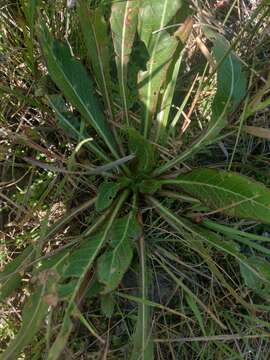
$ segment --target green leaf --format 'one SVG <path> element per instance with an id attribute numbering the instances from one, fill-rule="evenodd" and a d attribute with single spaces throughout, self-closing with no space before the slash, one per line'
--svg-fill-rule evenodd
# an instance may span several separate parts
<path id="1" fill-rule="evenodd" d="M 113 315 L 114 310 L 115 306 L 115 302 L 114 298 L 112 294 L 105 294 L 101 296 L 101 309 L 104 315 L 109 318 Z"/>
<path id="2" fill-rule="evenodd" d="M 128 96 L 127 75 L 128 65 L 136 32 L 137 26 L 139 5 L 141 1 L 127 0 L 125 1 L 118 1 L 113 4 L 111 10 L 111 15 L 110 19 L 113 41 L 116 57 L 116 61 L 120 91 L 122 99 L 124 113 L 127 124 L 129 124 L 128 103 Z"/>
<path id="3" fill-rule="evenodd" d="M 270 288 L 269 284 L 270 280 L 270 262 L 262 258 L 256 256 L 252 256 L 254 257 L 251 257 L 247 260 L 248 264 L 257 270 L 257 272 L 261 274 L 260 278 L 250 270 L 251 269 L 244 264 L 240 263 L 240 268 L 241 274 L 247 287 L 259 293 L 266 288 L 269 294 L 270 292 Z M 268 280 L 268 283 L 262 280 L 262 277 Z"/>
<path id="4" fill-rule="evenodd" d="M 134 128 L 129 128 L 128 131 L 129 141 L 129 145 L 130 151 L 136 155 L 134 162 L 134 167 L 136 172 L 143 173 L 148 173 L 154 168 L 156 161 L 156 156 L 154 146 L 147 140 L 138 132 Z"/>
<path id="5" fill-rule="evenodd" d="M 196 301 L 192 295 L 190 294 L 186 294 L 186 300 L 188 305 L 194 314 L 197 320 L 202 332 L 204 336 L 208 336 L 206 334 L 203 317 L 202 316 L 200 310 L 197 305 Z"/>
<path id="6" fill-rule="evenodd" d="M 90 10 L 85 0 L 78 0 L 76 6 L 83 35 L 87 50 L 87 54 L 93 69 L 96 80 L 103 95 L 105 103 L 107 106 L 111 119 L 113 118 L 113 113 L 111 97 L 110 59 L 109 46 L 108 27 L 100 8 Z"/>
<path id="7" fill-rule="evenodd" d="M 79 61 L 72 56 L 67 45 L 53 39 L 50 34 L 44 22 L 40 27 L 39 36 L 43 54 L 45 58 L 48 71 L 53 80 L 73 106 L 75 106 L 88 123 L 94 128 L 104 141 L 114 156 L 118 158 L 115 139 L 107 123 L 98 103 L 91 79 L 85 69 Z"/>
<path id="8" fill-rule="evenodd" d="M 183 4 L 183 0 L 141 0 L 141 5 L 139 14 L 138 33 L 140 38 L 144 43 L 149 55 L 149 60 L 146 66 L 146 71 L 140 71 L 138 81 L 139 93 L 143 108 L 143 121 L 142 125 L 144 138 L 148 136 L 154 114 L 155 114 L 161 87 L 165 79 L 168 68 L 172 60 L 178 44 L 176 37 L 172 36 L 164 29 L 177 13 Z"/>
<path id="9" fill-rule="evenodd" d="M 66 105 L 62 96 L 60 95 L 48 95 L 47 98 L 49 104 L 56 114 L 59 126 L 69 134 L 73 138 L 78 142 L 87 139 L 91 138 L 85 129 L 82 133 L 80 129 L 81 127 L 81 122 L 70 112 L 68 112 Z M 111 161 L 110 159 L 100 147 L 91 140 L 85 144 L 86 147 L 100 158 L 106 161 Z"/>
<path id="10" fill-rule="evenodd" d="M 142 233 L 139 240 L 140 271 L 140 295 L 141 301 L 138 306 L 138 312 L 136 324 L 136 328 L 133 337 L 133 346 L 131 355 L 129 360 L 136 360 L 140 359 L 145 360 L 150 360 L 154 359 L 154 347 L 152 335 L 151 320 L 151 306 L 147 303 L 148 297 L 150 278 L 150 270 L 147 263 L 147 255 L 145 247 L 144 237 Z"/>
<path id="11" fill-rule="evenodd" d="M 116 221 L 113 226 L 110 233 L 110 239 L 111 249 L 106 250 L 104 254 L 98 259 L 98 276 L 101 283 L 105 285 L 103 293 L 107 293 L 117 288 L 120 283 L 132 260 L 133 254 L 133 245 L 132 241 L 139 236 L 141 230 L 137 222 L 134 211 L 131 211 L 128 215 Z"/>
<path id="12" fill-rule="evenodd" d="M 62 283 L 68 284 L 67 280 L 72 281 L 74 285 L 71 293 L 69 292 L 70 288 L 66 288 L 69 295 L 67 301 L 67 305 L 61 327 L 53 344 L 50 349 L 48 356 L 48 360 L 57 360 L 66 344 L 73 328 L 72 318 L 76 309 L 75 304 L 80 303 L 82 299 L 86 294 L 89 283 L 88 277 L 93 266 L 95 260 L 108 238 L 109 232 L 113 224 L 120 209 L 127 197 L 129 192 L 124 191 L 117 202 L 113 211 L 103 231 L 94 236 L 93 236 L 82 242 L 80 247 L 77 249 L 69 256 L 67 265 L 62 276 Z"/>
<path id="13" fill-rule="evenodd" d="M 36 290 L 28 299 L 24 307 L 22 315 L 22 324 L 20 329 L 18 333 L 15 338 L 11 342 L 9 346 L 5 352 L 1 354 L 0 359 L 2 360 L 17 359 L 17 357 L 26 345 L 30 344 L 42 324 L 43 319 L 47 315 L 50 304 L 51 305 L 49 300 L 51 296 L 54 297 L 55 293 L 56 274 L 51 270 L 50 271 L 41 273 L 39 275 L 39 280 L 40 284 Z"/>
<path id="14" fill-rule="evenodd" d="M 234 111 L 246 94 L 247 81 L 246 76 L 243 71 L 243 67 L 237 55 L 231 50 L 230 45 L 226 39 L 221 35 L 207 29 L 204 30 L 212 40 L 214 44 L 213 53 L 218 64 L 217 73 L 217 91 L 212 104 L 212 116 L 207 129 L 203 133 L 195 142 L 190 145 L 188 149 L 178 156 L 171 160 L 161 167 L 155 172 L 155 175 L 159 175 L 168 170 L 180 162 L 185 160 L 197 152 L 201 150 L 202 147 L 206 146 L 214 140 L 220 132 L 227 124 L 227 119 L 229 114 Z"/>
<path id="15" fill-rule="evenodd" d="M 139 189 L 140 192 L 149 194 L 153 194 L 159 190 L 161 189 L 161 185 L 159 181 L 155 180 L 148 179 L 140 182 Z"/>
<path id="16" fill-rule="evenodd" d="M 156 142 L 159 142 L 159 138 L 164 143 L 170 112 L 171 113 L 173 98 L 175 94 L 176 85 L 178 81 L 179 77 L 178 77 L 180 69 L 182 63 L 183 53 L 182 51 L 188 39 L 193 27 L 193 21 L 192 17 L 188 17 L 180 28 L 175 35 L 180 39 L 176 52 L 174 61 L 172 61 L 170 65 L 167 73 L 166 80 L 163 85 L 164 90 L 158 115 L 157 116 L 158 127 L 156 137 Z"/>
<path id="17" fill-rule="evenodd" d="M 97 211 L 100 212 L 108 208 L 112 203 L 119 190 L 119 184 L 114 182 L 108 182 L 106 181 L 101 184 L 98 189 L 98 193 L 97 198 L 95 205 Z"/>
<path id="18" fill-rule="evenodd" d="M 21 269 L 25 263 L 29 263 L 29 262 L 33 256 L 34 250 L 33 246 L 30 245 L 24 249 L 22 253 L 9 263 L 0 274 L 0 301 L 2 301 L 21 285 L 22 275 L 24 273 Z"/>
<path id="19" fill-rule="evenodd" d="M 212 169 L 196 169 L 188 173 L 182 175 L 175 179 L 164 181 L 167 183 L 178 185 L 185 191 L 191 195 L 199 199 L 211 209 L 220 211 L 230 216 L 247 219 L 253 219 L 265 223 L 270 223 L 270 190 L 263 185 L 247 177 L 235 173 Z"/>

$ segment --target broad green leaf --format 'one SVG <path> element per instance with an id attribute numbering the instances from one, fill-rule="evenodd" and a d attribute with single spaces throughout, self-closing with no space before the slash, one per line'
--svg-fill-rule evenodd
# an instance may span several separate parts
<path id="1" fill-rule="evenodd" d="M 128 65 L 136 32 L 137 27 L 139 4 L 140 6 L 140 0 L 136 1 L 132 0 L 128 0 L 124 1 L 118 1 L 113 4 L 111 10 L 111 15 L 110 19 L 112 34 L 113 41 L 116 57 L 116 61 L 120 91 L 122 99 L 124 113 L 127 124 L 129 124 L 128 103 L 128 96 L 127 75 Z"/>
<path id="2" fill-rule="evenodd" d="M 143 115 L 142 124 L 143 134 L 145 138 L 148 136 L 153 118 L 155 114 L 161 87 L 165 80 L 167 71 L 177 49 L 178 41 L 176 37 L 170 35 L 168 31 L 164 29 L 177 13 L 183 4 L 183 0 L 141 0 L 141 5 L 139 13 L 138 32 L 140 38 L 144 43 L 149 55 L 149 60 L 146 66 L 146 70 L 139 73 L 138 82 L 139 94 L 143 109 Z"/>
<path id="3" fill-rule="evenodd" d="M 156 161 L 156 156 L 154 146 L 138 132 L 134 129 L 130 128 L 128 130 L 129 141 L 129 145 L 130 151 L 136 155 L 134 162 L 134 167 L 136 172 L 143 173 L 148 173 L 154 168 Z"/>
<path id="4" fill-rule="evenodd" d="M 97 235 L 93 236 L 82 242 L 81 246 L 77 249 L 69 256 L 67 265 L 62 276 L 62 283 L 68 284 L 67 280 L 72 281 L 74 285 L 71 294 L 68 289 L 67 305 L 61 327 L 53 344 L 50 349 L 48 356 L 48 360 L 57 360 L 65 346 L 72 331 L 73 327 L 73 323 L 72 318 L 76 309 L 75 303 L 80 303 L 86 292 L 89 282 L 88 276 L 89 276 L 95 260 L 105 243 L 108 239 L 108 235 L 111 228 L 121 207 L 128 196 L 128 191 L 124 191 L 117 202 L 113 211 L 109 218 L 107 223 L 102 232 L 98 233 Z"/>
<path id="5" fill-rule="evenodd" d="M 53 39 L 44 23 L 40 27 L 39 36 L 43 54 L 45 58 L 48 71 L 53 80 L 65 96 L 77 109 L 88 123 L 94 128 L 104 141 L 115 157 L 118 157 L 115 139 L 110 129 L 100 108 L 91 79 L 85 69 L 80 62 L 71 55 L 70 50 L 67 45 Z"/>
<path id="6" fill-rule="evenodd" d="M 97 211 L 100 212 L 108 208 L 112 203 L 119 190 L 119 184 L 115 182 L 108 182 L 106 181 L 101 184 L 98 189 L 98 193 L 97 198 L 95 205 Z"/>
<path id="7" fill-rule="evenodd" d="M 206 146 L 214 140 L 220 132 L 227 124 L 228 115 L 235 110 L 246 94 L 247 80 L 245 73 L 243 71 L 243 67 L 238 57 L 232 50 L 227 40 L 221 35 L 205 29 L 209 38 L 213 41 L 214 45 L 213 50 L 213 54 L 217 63 L 217 91 L 212 104 L 212 116 L 207 128 L 199 138 L 193 143 L 181 154 L 168 162 L 157 170 L 154 174 L 159 175 L 168 170 L 180 162 L 185 160 L 197 152 L 201 150 L 202 147 Z"/>
<path id="8" fill-rule="evenodd" d="M 52 300 L 55 301 L 55 286 L 57 278 L 54 272 L 51 269 L 50 271 L 41 273 L 39 275 L 39 280 L 40 284 L 37 288 L 35 292 L 29 297 L 24 307 L 22 315 L 22 324 L 20 329 L 18 333 L 15 338 L 11 342 L 9 346 L 5 352 L 0 355 L 0 360 L 6 360 L 17 359 L 20 353 L 26 345 L 30 344 L 33 339 L 41 326 L 43 320 L 47 314 L 50 305 Z"/>
<path id="9" fill-rule="evenodd" d="M 2 301 L 12 293 L 16 289 L 21 285 L 22 275 L 24 271 L 20 270 L 22 269 L 25 263 L 29 263 L 33 255 L 34 248 L 31 244 L 24 249 L 22 253 L 9 263 L 0 274 L 0 302 Z"/>
<path id="10" fill-rule="evenodd" d="M 81 124 L 78 119 L 78 118 L 74 116 L 71 112 L 68 112 L 63 98 L 59 95 L 48 95 L 47 97 L 49 104 L 56 114 L 59 126 L 67 132 L 73 138 L 78 142 L 87 139 L 91 139 L 86 130 L 82 132 L 80 130 Z M 86 147 L 100 158 L 106 161 L 110 161 L 110 159 L 100 147 L 91 140 L 85 144 Z"/>
<path id="11" fill-rule="evenodd" d="M 212 169 L 196 169 L 180 176 L 176 179 L 168 180 L 168 183 L 178 185 L 186 192 L 199 199 L 211 209 L 219 211 L 231 216 L 248 219 L 253 219 L 265 223 L 270 223 L 270 190 L 263 185 L 247 177 L 235 173 Z"/>
<path id="12" fill-rule="evenodd" d="M 134 211 L 131 211 L 128 215 L 116 221 L 113 226 L 109 235 L 110 241 L 110 248 L 104 252 L 104 253 L 98 260 L 98 277 L 100 282 L 105 285 L 103 293 L 108 293 L 117 288 L 120 283 L 132 260 L 133 254 L 133 243 L 134 239 L 138 238 L 141 230 L 137 222 Z"/>
<path id="13" fill-rule="evenodd" d="M 111 97 L 110 59 L 109 46 L 108 27 L 100 8 L 90 10 L 85 0 L 78 0 L 76 8 L 79 16 L 79 19 L 87 50 L 88 57 L 92 66 L 95 77 L 101 91 L 104 97 L 104 101 L 107 106 L 111 119 L 113 118 L 113 113 Z"/>
<path id="14" fill-rule="evenodd" d="M 105 295 L 101 295 L 101 309 L 104 315 L 109 318 L 113 315 L 114 310 L 115 306 L 115 300 L 112 294 L 103 294 Z"/>

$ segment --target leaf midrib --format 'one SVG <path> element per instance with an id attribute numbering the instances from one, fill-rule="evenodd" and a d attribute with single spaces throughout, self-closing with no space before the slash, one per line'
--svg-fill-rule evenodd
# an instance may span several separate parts
<path id="1" fill-rule="evenodd" d="M 270 210 L 268 206 L 259 202 L 255 201 L 254 200 L 254 198 L 250 198 L 239 193 L 235 193 L 235 192 L 231 190 L 217 185 L 204 183 L 202 182 L 190 180 L 177 180 L 173 181 L 169 180 L 168 182 L 167 180 L 164 182 L 168 183 L 172 184 L 172 183 L 180 185 L 183 184 L 194 185 L 203 186 L 216 189 L 220 191 L 225 191 L 233 195 L 233 196 L 242 198 L 244 200 L 255 203 L 255 204 L 263 207 L 269 211 Z M 256 194 L 252 195 L 255 196 L 256 196 Z"/>

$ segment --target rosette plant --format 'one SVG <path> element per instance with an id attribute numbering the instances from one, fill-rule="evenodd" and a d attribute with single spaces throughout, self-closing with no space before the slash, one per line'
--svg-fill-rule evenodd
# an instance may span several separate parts
<path id="1" fill-rule="evenodd" d="M 210 50 L 211 63 L 200 76 L 202 85 L 206 73 L 216 94 L 209 100 L 211 104 L 210 114 L 198 136 L 190 140 L 187 131 L 181 136 L 179 130 L 181 114 L 193 91 L 178 103 L 177 85 L 180 74 L 184 71 L 185 47 L 191 36 L 194 20 L 188 2 L 180 0 L 137 0 L 115 1 L 110 5 L 91 7 L 89 1 L 77 0 L 74 12 L 80 26 L 87 56 L 86 66 L 73 53 L 71 45 L 55 39 L 45 18 L 40 11 L 36 32 L 41 52 L 48 74 L 55 86 L 45 97 L 46 105 L 52 109 L 58 125 L 77 146 L 84 149 L 93 166 L 89 169 L 74 173 L 97 186 L 97 193 L 78 207 L 73 209 L 45 231 L 15 259 L 9 264 L 1 275 L 1 301 L 23 285 L 22 278 L 30 274 L 29 295 L 22 311 L 21 328 L 0 359 L 17 359 L 22 351 L 32 346 L 31 359 L 42 358 L 53 360 L 67 356 L 66 350 L 75 339 L 79 323 L 86 328 L 90 339 L 88 353 L 102 352 L 105 359 L 155 359 L 161 353 L 178 351 L 171 342 L 167 349 L 166 339 L 174 340 L 179 320 L 190 330 L 193 323 L 206 336 L 205 323 L 211 323 L 217 334 L 226 333 L 227 321 L 209 299 L 208 291 L 203 299 L 196 294 L 196 288 L 187 274 L 194 271 L 205 280 L 197 286 L 214 287 L 214 296 L 229 297 L 229 304 L 238 304 L 248 312 L 256 311 L 257 306 L 241 293 L 232 274 L 225 273 L 222 269 L 223 259 L 231 259 L 235 267 L 239 267 L 248 287 L 259 296 L 269 296 L 269 267 L 263 257 L 267 249 L 255 242 L 263 237 L 218 223 L 218 219 L 247 219 L 262 223 L 270 223 L 270 192 L 266 186 L 240 174 L 215 167 L 200 167 L 193 160 L 196 154 L 223 137 L 232 114 L 238 111 L 247 93 L 247 73 L 232 47 L 222 34 L 205 24 L 202 29 Z M 94 214 L 76 241 L 55 247 L 43 257 L 42 253 L 60 230 L 88 209 Z M 245 251 L 241 245 L 263 252 L 261 257 Z M 165 289 L 160 297 L 155 295 L 157 284 Z M 179 139 L 187 137 L 180 147 Z M 175 286 L 166 288 L 170 280 Z M 162 286 L 160 274 L 166 279 Z M 35 357 L 33 348 L 38 352 L 40 357 Z M 177 320 L 171 320 L 172 314 Z"/>

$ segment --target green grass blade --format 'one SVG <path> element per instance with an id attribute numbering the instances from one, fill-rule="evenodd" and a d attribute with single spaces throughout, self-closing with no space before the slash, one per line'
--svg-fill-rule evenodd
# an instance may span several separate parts
<path id="1" fill-rule="evenodd" d="M 141 298 L 142 302 L 139 303 L 138 310 L 137 322 L 133 340 L 133 349 L 129 360 L 149 360 L 154 359 L 154 349 L 152 337 L 151 320 L 151 307 L 147 304 L 147 300 L 149 287 L 149 270 L 147 264 L 147 255 L 145 247 L 144 237 L 142 233 L 139 242 L 140 268 Z"/>
<path id="2" fill-rule="evenodd" d="M 49 73 L 53 80 L 66 97 L 78 110 L 87 122 L 94 128 L 104 141 L 114 156 L 118 159 L 117 146 L 115 140 L 110 128 L 107 123 L 98 103 L 91 79 L 85 69 L 79 61 L 73 57 L 72 57 L 68 46 L 53 39 L 44 23 L 39 26 L 39 37 L 43 53 Z"/>
<path id="3" fill-rule="evenodd" d="M 166 180 L 161 182 L 175 185 L 179 185 L 184 191 L 200 200 L 209 208 L 226 214 L 230 216 L 247 219 L 253 219 L 265 223 L 270 223 L 270 191 L 263 185 L 245 176 L 234 173 L 221 170 L 211 169 L 196 169 L 180 176 L 176 179 Z"/>
<path id="4" fill-rule="evenodd" d="M 245 231 L 243 231 L 231 226 L 227 226 L 220 224 L 217 223 L 208 219 L 204 219 L 202 223 L 202 225 L 210 229 L 233 238 L 235 236 L 246 238 L 254 241 L 256 240 L 262 242 L 270 242 L 270 238 L 266 236 L 260 235 L 259 235 Z"/>
<path id="5" fill-rule="evenodd" d="M 112 4 L 110 20 L 114 46 L 116 57 L 116 61 L 119 84 L 125 118 L 127 125 L 129 125 L 128 102 L 128 91 L 129 93 L 127 82 L 128 66 L 137 27 L 138 16 L 138 12 L 140 1 L 128 0 L 124 1 L 118 1 Z"/>
<path id="6" fill-rule="evenodd" d="M 184 218 L 174 215 L 172 211 L 162 205 L 159 201 L 152 197 L 147 197 L 151 203 L 161 215 L 173 228 L 177 230 L 181 233 L 186 231 L 193 236 L 208 244 L 218 250 L 233 257 L 240 263 L 244 265 L 256 276 L 262 280 L 268 282 L 268 280 L 254 268 L 248 264 L 247 259 L 245 255 L 241 253 L 237 245 L 232 241 L 224 241 L 220 239 L 218 235 L 211 231 L 207 230 L 203 228 L 198 225 L 195 225 L 188 220 Z"/>

